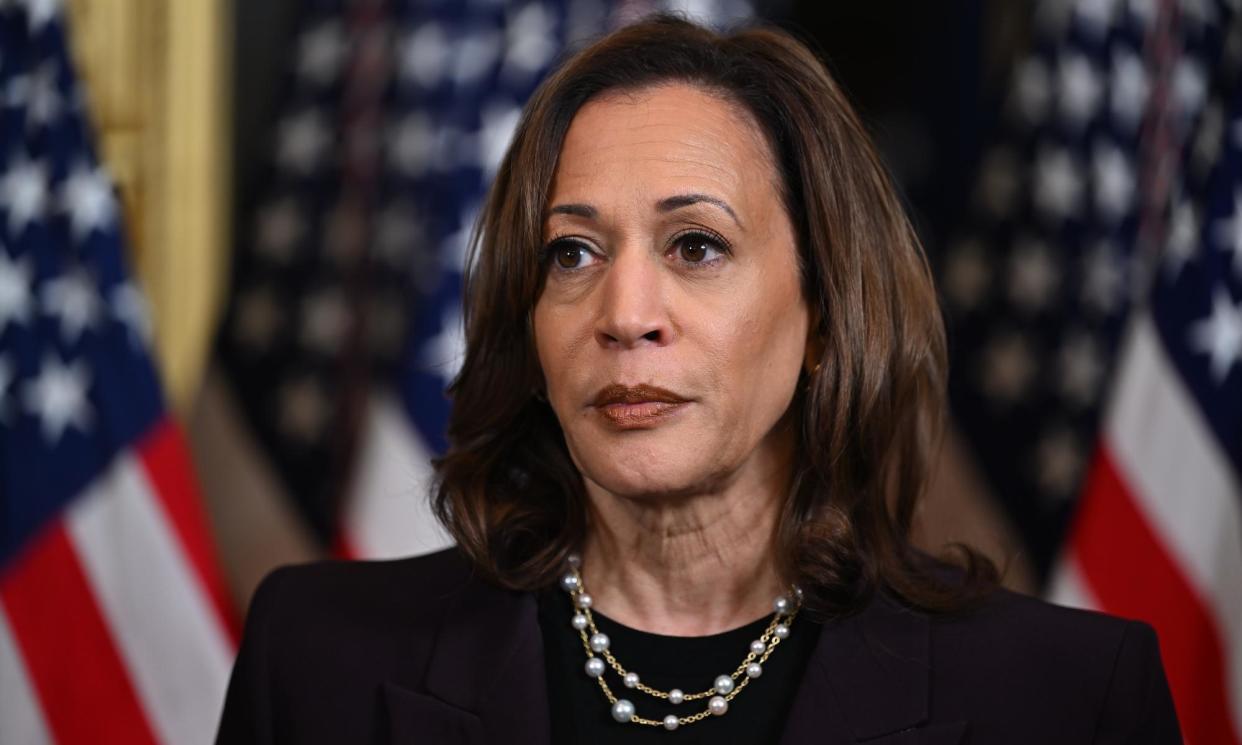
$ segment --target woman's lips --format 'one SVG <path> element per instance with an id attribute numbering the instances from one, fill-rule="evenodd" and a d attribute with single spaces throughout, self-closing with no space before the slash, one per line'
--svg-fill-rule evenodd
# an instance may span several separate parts
<path id="1" fill-rule="evenodd" d="M 596 411 L 614 426 L 621 429 L 634 429 L 651 428 L 686 405 L 689 402 L 667 402 L 649 401 L 640 403 L 615 403 L 595 407 Z"/>
<path id="2" fill-rule="evenodd" d="M 689 401 L 670 391 L 656 386 L 611 384 L 598 391 L 592 403 L 593 408 L 608 422 L 619 429 L 637 429 L 653 427 L 685 406 Z"/>

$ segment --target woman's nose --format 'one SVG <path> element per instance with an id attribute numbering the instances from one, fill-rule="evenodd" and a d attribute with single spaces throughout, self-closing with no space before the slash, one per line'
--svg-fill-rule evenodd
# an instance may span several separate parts
<path id="1" fill-rule="evenodd" d="M 664 345 L 671 340 L 671 331 L 661 286 L 659 268 L 645 252 L 623 252 L 614 258 L 600 289 L 600 304 L 595 334 L 597 340 L 604 348 L 632 348 L 647 344 Z"/>

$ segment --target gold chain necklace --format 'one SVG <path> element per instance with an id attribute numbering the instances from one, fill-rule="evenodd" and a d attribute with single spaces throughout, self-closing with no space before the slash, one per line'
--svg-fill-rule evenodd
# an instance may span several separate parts
<path id="1" fill-rule="evenodd" d="M 587 658 L 583 669 L 588 676 L 595 679 L 611 708 L 612 717 L 618 722 L 658 727 L 671 731 L 681 726 L 696 723 L 712 716 L 723 716 L 729 710 L 729 703 L 763 672 L 763 665 L 782 641 L 789 636 L 792 623 L 798 612 L 801 591 L 792 587 L 792 598 L 781 595 L 773 603 L 774 615 L 762 635 L 750 643 L 748 653 L 732 673 L 717 676 L 711 688 L 693 693 L 684 693 L 681 689 L 659 690 L 642 683 L 638 674 L 625 668 L 611 652 L 609 637 L 598 630 L 591 610 L 593 602 L 586 590 L 579 572 L 582 563 L 576 554 L 569 557 L 569 568 L 560 581 L 561 587 L 570 594 L 575 611 L 570 624 L 580 635 Z M 625 686 L 674 705 L 708 699 L 707 708 L 684 716 L 670 714 L 659 720 L 638 716 L 633 702 L 615 695 L 604 676 L 606 667 L 611 667 L 621 678 Z"/>

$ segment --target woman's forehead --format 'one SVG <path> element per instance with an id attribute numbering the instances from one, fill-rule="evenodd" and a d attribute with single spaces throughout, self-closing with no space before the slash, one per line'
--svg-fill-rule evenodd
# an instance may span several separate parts
<path id="1" fill-rule="evenodd" d="M 721 95 L 690 84 L 672 83 L 654 87 L 606 95 L 588 102 L 576 113 L 562 146 L 549 204 L 554 205 L 559 201 L 590 202 L 634 199 L 652 203 L 674 193 L 704 193 L 735 203 L 737 209 L 765 208 L 774 186 L 775 167 L 765 140 L 753 118 L 741 107 Z"/>

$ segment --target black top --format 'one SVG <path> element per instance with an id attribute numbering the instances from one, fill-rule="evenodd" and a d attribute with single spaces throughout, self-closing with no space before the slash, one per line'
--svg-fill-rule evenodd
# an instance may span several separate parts
<path id="1" fill-rule="evenodd" d="M 610 707 L 597 682 L 585 674 L 586 653 L 579 634 L 570 624 L 573 611 L 568 593 L 550 589 L 539 596 L 539 622 L 543 638 L 553 745 L 658 743 L 682 745 L 730 743 L 763 745 L 778 742 L 807 663 L 817 643 L 821 626 L 801 616 L 795 618 L 789 637 L 781 642 L 764 665 L 762 674 L 736 696 L 723 716 L 713 717 L 669 731 L 661 727 L 617 723 L 611 716 Z M 612 652 L 627 669 L 638 672 L 643 683 L 660 690 L 679 688 L 688 693 L 709 689 L 718 675 L 732 673 L 748 652 L 749 644 L 760 637 L 772 619 L 770 615 L 730 631 L 703 637 L 676 637 L 647 633 L 621 625 L 596 611 L 593 615 L 598 629 L 610 638 Z M 706 709 L 706 698 L 675 706 L 637 690 L 625 689 L 620 677 L 609 667 L 604 676 L 615 696 L 633 701 L 639 716 L 661 722 L 668 713 L 685 717 Z"/>

